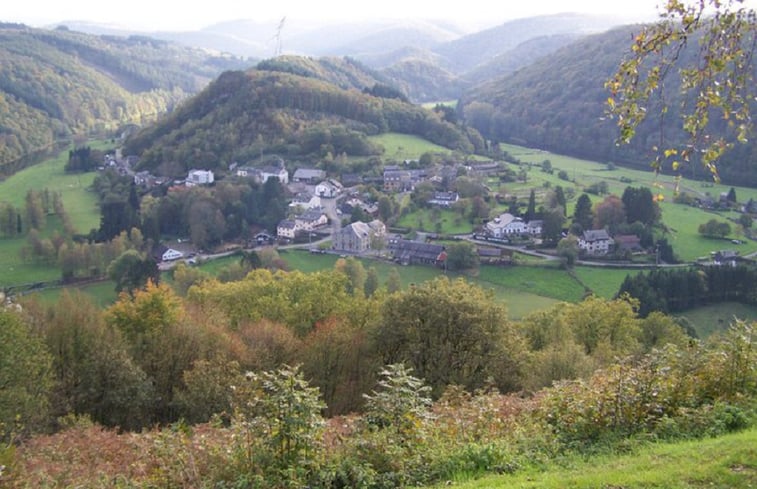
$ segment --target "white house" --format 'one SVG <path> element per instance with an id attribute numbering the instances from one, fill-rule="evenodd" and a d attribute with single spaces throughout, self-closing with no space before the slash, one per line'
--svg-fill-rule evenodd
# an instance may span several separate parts
<path id="1" fill-rule="evenodd" d="M 592 230 L 584 231 L 578 242 L 580 250 L 588 255 L 599 256 L 606 255 L 614 242 L 605 229 L 601 229 L 599 230 Z"/>
<path id="2" fill-rule="evenodd" d="M 526 233 L 532 236 L 541 236 L 542 232 L 543 224 L 543 220 L 530 220 L 526 225 Z"/>
<path id="3" fill-rule="evenodd" d="M 503 238 L 508 236 L 524 234 L 527 229 L 526 225 L 522 219 L 509 213 L 504 213 L 485 224 L 486 233 L 495 238 Z"/>
<path id="4" fill-rule="evenodd" d="M 189 171 L 186 181 L 186 186 L 205 185 L 212 184 L 214 181 L 214 175 L 213 171 L 209 170 L 202 170 L 194 169 Z"/>
<path id="5" fill-rule="evenodd" d="M 306 192 L 302 192 L 295 195 L 292 200 L 289 204 L 289 207 L 294 208 L 299 208 L 305 210 L 320 208 L 321 206 L 321 201 L 320 197 L 316 195 L 312 195 Z"/>
<path id="6" fill-rule="evenodd" d="M 168 247 L 164 245 L 161 245 L 154 250 L 153 255 L 156 260 L 163 262 L 176 260 L 182 258 L 184 255 L 184 253 L 175 249 Z"/>
<path id="7" fill-rule="evenodd" d="M 328 218 L 321 208 L 309 210 L 294 219 L 295 225 L 295 231 L 312 231 L 328 224 Z"/>
<path id="8" fill-rule="evenodd" d="M 264 183 L 270 178 L 274 177 L 278 178 L 279 182 L 284 185 L 289 183 L 288 173 L 285 167 L 281 166 L 280 167 L 274 166 L 267 166 L 259 169 L 257 177 L 260 182 Z"/>
<path id="9" fill-rule="evenodd" d="M 277 226 L 277 237 L 282 238 L 294 239 L 296 232 L 296 225 L 295 221 L 291 220 L 282 220 Z"/>
<path id="10" fill-rule="evenodd" d="M 315 194 L 320 197 L 325 198 L 333 198 L 339 195 L 343 188 L 341 184 L 337 181 L 333 179 L 325 180 L 315 186 Z"/>

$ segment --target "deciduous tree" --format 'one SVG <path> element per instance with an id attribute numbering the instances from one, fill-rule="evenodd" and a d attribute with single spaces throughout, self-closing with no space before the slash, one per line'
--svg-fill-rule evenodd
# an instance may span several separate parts
<path id="1" fill-rule="evenodd" d="M 660 140 L 653 148 L 658 155 L 653 163 L 657 170 L 668 164 L 676 171 L 681 164 L 698 160 L 718 179 L 717 160 L 736 142 L 745 142 L 752 128 L 751 107 L 755 97 L 753 56 L 755 51 L 754 40 L 757 33 L 757 16 L 752 8 L 746 7 L 743 0 L 718 0 L 684 1 L 677 0 L 664 3 L 657 23 L 646 26 L 633 39 L 630 53 L 606 85 L 611 94 L 608 103 L 609 113 L 616 119 L 619 130 L 618 142 L 627 143 L 634 137 L 638 126 L 649 114 L 648 110 L 654 103 L 660 112 Z M 666 139 L 663 129 L 669 123 L 665 117 L 671 100 L 681 100 L 680 121 L 689 139 L 676 146 Z M 671 97 L 667 90 L 669 78 L 680 75 L 681 97 Z M 686 45 L 699 43 L 692 58 L 682 55 Z"/>

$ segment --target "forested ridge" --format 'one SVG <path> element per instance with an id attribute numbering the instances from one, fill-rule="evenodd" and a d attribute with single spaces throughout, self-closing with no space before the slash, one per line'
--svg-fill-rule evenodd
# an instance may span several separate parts
<path id="1" fill-rule="evenodd" d="M 475 131 L 468 131 L 444 120 L 443 115 L 403 101 L 400 93 L 390 87 L 375 83 L 362 89 L 345 89 L 315 76 L 317 72 L 310 63 L 296 64 L 282 60 L 272 60 L 261 65 L 278 71 L 259 69 L 226 72 L 204 90 L 157 124 L 148 127 L 126 142 L 126 153 L 141 155 L 140 168 L 154 168 L 163 165 L 163 173 L 180 174 L 192 167 L 223 169 L 233 162 L 245 163 L 265 153 L 277 153 L 292 159 L 333 155 L 363 156 L 380 155 L 381 149 L 368 141 L 367 136 L 388 132 L 414 134 L 446 147 L 470 153 L 482 148 L 483 142 Z"/>
<path id="2" fill-rule="evenodd" d="M 630 25 L 583 38 L 537 61 L 513 74 L 491 80 L 482 80 L 478 86 L 463 95 L 459 107 L 468 123 L 490 139 L 544 149 L 601 162 L 612 162 L 647 168 L 657 155 L 652 149 L 656 146 L 662 148 L 661 135 L 668 141 L 681 143 L 686 140 L 676 108 L 681 100 L 677 84 L 672 79 L 667 82 L 664 96 L 671 107 L 661 127 L 659 111 L 653 103 L 648 109 L 648 119 L 638 128 L 636 138 L 628 145 L 616 146 L 615 141 L 618 136 L 614 122 L 606 117 L 606 103 L 610 94 L 604 84 L 616 71 L 619 63 L 628 53 L 630 40 L 642 27 L 638 25 Z M 757 185 L 755 143 L 750 143 L 737 146 L 723 156 L 720 166 L 720 177 L 726 183 Z M 709 177 L 693 159 L 692 164 L 684 167 L 683 174 L 687 177 Z M 692 60 L 698 47 L 694 38 L 681 54 L 681 60 Z M 723 132 L 727 134 L 728 128 L 722 123 Z"/>
<path id="3" fill-rule="evenodd" d="M 199 90 L 223 70 L 245 66 L 241 60 L 143 37 L 94 36 L 70 31 L 64 28 L 53 30 L 38 29 L 16 24 L 1 24 L 0 29 L 0 173 L 12 173 L 11 166 L 21 158 L 37 151 L 46 149 L 56 141 L 76 135 L 110 134 L 129 123 L 143 124 L 172 109 L 180 101 Z"/>

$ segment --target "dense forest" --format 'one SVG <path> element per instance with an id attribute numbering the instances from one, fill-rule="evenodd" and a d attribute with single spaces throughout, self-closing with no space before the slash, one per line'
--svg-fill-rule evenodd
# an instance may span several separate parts
<path id="1" fill-rule="evenodd" d="M 390 88 L 377 91 L 377 85 L 348 90 L 314 77 L 306 65 L 273 61 L 262 64 L 280 71 L 256 70 L 226 72 L 203 91 L 162 120 L 137 134 L 125 143 L 126 153 L 141 155 L 140 168 L 160 169 L 161 173 L 178 176 L 193 167 L 224 169 L 233 162 L 246 163 L 265 153 L 276 153 L 294 160 L 305 157 L 321 158 L 327 155 L 371 156 L 380 154 L 381 149 L 368 141 L 367 136 L 388 132 L 414 134 L 446 147 L 468 153 L 482 150 L 484 143 L 476 131 L 467 130 L 446 121 L 443 115 L 405 102 L 400 94 Z"/>
<path id="2" fill-rule="evenodd" d="M 606 117 L 606 102 L 610 93 L 604 86 L 628 51 L 629 41 L 640 26 L 628 26 L 583 38 L 541 59 L 511 75 L 485 81 L 462 96 L 459 107 L 467 123 L 481 132 L 483 136 L 493 140 L 540 148 L 601 162 L 619 163 L 648 168 L 657 155 L 652 148 L 686 141 L 677 112 L 674 108 L 666 114 L 662 125 L 654 104 L 648 108 L 649 119 L 638 128 L 636 137 L 630 145 L 618 146 L 614 144 L 618 136 L 614 122 Z M 754 142 L 738 146 L 723 157 L 719 166 L 721 179 L 726 183 L 757 185 L 757 172 L 754 165 Z M 664 95 L 673 108 L 681 101 L 676 84 L 669 80 Z M 681 170 L 687 178 L 709 177 L 696 161 Z M 687 51 L 681 53 L 681 61 L 692 60 L 698 44 L 693 39 Z M 728 128 L 723 125 L 722 133 L 728 135 Z M 663 136 L 670 143 L 660 143 Z"/>
<path id="3" fill-rule="evenodd" d="M 47 149 L 57 141 L 75 136 L 92 134 L 109 135 L 129 124 L 143 124 L 174 108 L 178 102 L 195 93 L 224 70 L 244 66 L 243 61 L 144 37 L 92 36 L 59 28 L 55 30 L 36 29 L 16 24 L 1 24 L 0 29 L 0 173 L 12 173 L 22 157 Z"/>
<path id="4" fill-rule="evenodd" d="M 281 262 L 263 254 L 256 260 L 242 260 L 247 276 L 223 282 L 181 265 L 173 275 L 181 296 L 168 286 L 152 284 L 123 293 L 115 304 L 102 311 L 78 294 L 65 294 L 51 306 L 25 300 L 18 310 L 0 310 L 0 373 L 5 382 L 0 394 L 0 457 L 10 470 L 0 477 L 12 487 L 34 487 L 52 481 L 65 486 L 105 487 L 106 481 L 117 480 L 135 487 L 226 487 L 397 488 L 448 480 L 458 473 L 523 470 L 569 454 L 624 449 L 649 440 L 670 440 L 720 434 L 751 426 L 757 385 L 753 325 L 737 320 L 730 331 L 701 342 L 688 336 L 676 321 L 658 312 L 639 318 L 636 301 L 589 298 L 578 304 L 562 303 L 514 322 L 507 319 L 505 305 L 492 300 L 492 294 L 463 280 L 443 277 L 400 291 L 393 279 L 382 284 L 354 258 L 338 260 L 334 269 L 309 274 L 276 270 Z"/>

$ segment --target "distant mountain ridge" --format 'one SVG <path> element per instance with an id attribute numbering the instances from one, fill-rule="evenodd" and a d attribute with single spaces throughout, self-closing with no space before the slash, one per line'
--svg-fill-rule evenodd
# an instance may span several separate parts
<path id="1" fill-rule="evenodd" d="M 477 77 L 512 72 L 584 35 L 603 31 L 620 24 L 621 20 L 611 17 L 565 13 L 513 20 L 481 31 L 472 33 L 446 23 L 426 21 L 383 21 L 337 24 L 318 27 L 289 24 L 264 23 L 242 20 L 213 25 L 199 31 L 178 33 L 156 32 L 149 35 L 195 46 L 200 46 L 258 59 L 269 59 L 282 53 L 318 57 L 352 57 L 379 71 L 417 103 L 458 98 L 464 88 L 480 81 Z M 102 32 L 102 28 L 88 24 L 70 23 L 71 28 Z"/>

